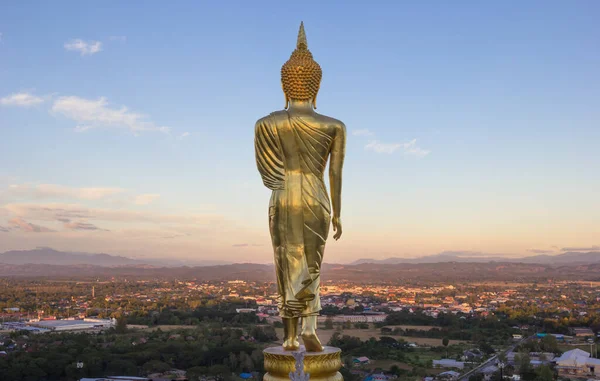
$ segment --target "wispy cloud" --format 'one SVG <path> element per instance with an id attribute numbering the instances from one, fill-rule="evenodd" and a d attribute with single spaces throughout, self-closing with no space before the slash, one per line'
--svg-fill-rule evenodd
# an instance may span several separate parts
<path id="1" fill-rule="evenodd" d="M 101 229 L 95 225 L 87 222 L 69 222 L 64 224 L 64 227 L 70 230 L 79 230 L 94 231 L 99 230 L 106 231 L 105 229 Z"/>
<path id="2" fill-rule="evenodd" d="M 536 254 L 549 254 L 554 253 L 556 252 L 552 250 L 540 249 L 530 249 L 526 251 Z"/>
<path id="3" fill-rule="evenodd" d="M 190 136 L 190 133 L 188 132 L 184 132 L 178 136 L 179 141 L 180 140 L 184 139 L 189 136 Z"/>
<path id="4" fill-rule="evenodd" d="M 188 236 L 190 236 L 190 234 L 171 234 L 173 235 L 168 235 L 160 237 L 163 239 L 171 239 L 183 237 Z"/>
<path id="5" fill-rule="evenodd" d="M 2 232 L 6 233 L 10 231 L 8 228 L 1 226 L 0 227 L 0 232 Z"/>
<path id="6" fill-rule="evenodd" d="M 81 39 L 72 39 L 64 44 L 64 48 L 68 51 L 75 51 L 79 52 L 81 56 L 90 55 L 96 54 L 102 50 L 102 42 L 90 40 L 91 41 L 85 41 Z"/>
<path id="7" fill-rule="evenodd" d="M 27 222 L 23 218 L 15 217 L 8 221 L 10 225 L 21 230 L 25 232 L 34 233 L 39 233 L 54 232 L 54 230 L 48 228 L 43 226 Z"/>
<path id="8" fill-rule="evenodd" d="M 405 155 L 409 155 L 417 157 L 423 157 L 429 154 L 431 152 L 429 150 L 425 150 L 416 145 L 416 139 L 414 139 L 405 143 L 383 143 L 379 141 L 375 140 L 370 141 L 365 147 L 365 150 L 374 151 L 372 152 L 380 153 L 391 154 L 397 151 L 402 151 Z"/>
<path id="9" fill-rule="evenodd" d="M 161 196 L 158 194 L 140 194 L 142 195 L 138 195 L 135 199 L 135 204 L 138 205 L 146 205 L 150 204 L 159 198 Z"/>
<path id="10" fill-rule="evenodd" d="M 124 189 L 120 188 L 92 187 L 84 187 L 80 188 L 63 186 L 54 184 L 39 184 L 35 185 L 21 184 L 13 184 L 8 187 L 6 194 L 11 197 L 34 199 L 66 199 L 89 200 L 98 200 L 110 197 L 124 192 Z"/>
<path id="11" fill-rule="evenodd" d="M 127 129 L 136 134 L 145 131 L 157 131 L 169 134 L 170 128 L 156 125 L 145 115 L 130 111 L 127 107 L 123 106 L 119 108 L 111 108 L 106 98 L 102 97 L 95 99 L 87 99 L 75 96 L 63 96 L 56 99 L 51 110 L 54 114 L 62 115 L 78 123 L 78 126 L 74 129 L 79 132 L 87 131 L 93 128 L 102 127 L 110 127 Z"/>
<path id="12" fill-rule="evenodd" d="M 233 244 L 232 247 L 261 247 L 265 245 L 261 244 L 255 244 L 243 243 L 239 243 L 237 244 Z"/>
<path id="13" fill-rule="evenodd" d="M 391 154 L 397 151 L 401 151 L 403 154 L 413 156 L 420 158 L 428 155 L 431 151 L 423 149 L 417 145 L 417 141 L 416 139 L 403 143 L 385 143 L 378 140 L 372 139 L 364 146 L 365 150 L 380 153 Z M 359 129 L 353 131 L 352 134 L 356 136 L 370 137 L 374 137 L 375 133 L 368 129 Z"/>
<path id="14" fill-rule="evenodd" d="M 28 107 L 43 103 L 44 102 L 44 98 L 34 95 L 28 92 L 19 92 L 0 98 L 0 105 L 7 106 Z"/>
<path id="15" fill-rule="evenodd" d="M 402 145 L 397 143 L 382 143 L 376 140 L 372 140 L 365 146 L 365 150 L 369 150 L 373 151 L 377 153 L 385 153 L 390 154 L 398 150 Z"/>
<path id="16" fill-rule="evenodd" d="M 185 225 L 193 228 L 197 228 L 203 226 L 218 227 L 220 223 L 225 221 L 223 217 L 218 215 L 176 214 L 161 214 L 149 212 L 118 209 L 96 208 L 89 208 L 85 206 L 76 204 L 56 203 L 10 203 L 3 206 L 4 209 L 14 216 L 26 219 L 44 221 L 82 220 L 87 221 L 91 220 L 119 222 L 126 223 L 145 223 L 158 224 Z"/>
<path id="17" fill-rule="evenodd" d="M 114 35 L 109 37 L 109 40 L 114 41 L 126 42 L 127 39 L 126 36 L 122 35 Z"/>
<path id="18" fill-rule="evenodd" d="M 600 246 L 598 245 L 591 245 L 593 246 L 583 247 L 565 247 L 560 250 L 565 252 L 572 251 L 591 251 L 600 250 Z"/>
<path id="19" fill-rule="evenodd" d="M 357 129 L 359 130 L 354 130 L 352 133 L 352 135 L 359 136 L 373 136 L 374 134 L 373 132 L 368 129 Z"/>

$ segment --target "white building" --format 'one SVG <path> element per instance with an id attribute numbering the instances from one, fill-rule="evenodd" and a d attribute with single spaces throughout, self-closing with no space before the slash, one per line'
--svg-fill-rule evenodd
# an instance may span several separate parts
<path id="1" fill-rule="evenodd" d="M 433 360 L 433 367 L 436 368 L 452 368 L 463 369 L 464 367 L 464 362 L 460 362 L 453 359 L 443 359 L 439 360 Z"/>
<path id="2" fill-rule="evenodd" d="M 597 368 L 600 375 L 600 359 L 591 358 L 589 353 L 580 349 L 574 349 L 563 353 L 563 355 L 556 359 L 556 369 L 558 370 L 559 376 L 570 378 L 577 378 L 591 376 L 596 376 L 596 370 Z"/>
<path id="3" fill-rule="evenodd" d="M 52 320 L 44 320 L 27 323 L 27 326 L 45 329 L 53 331 L 65 331 L 100 330 L 107 329 L 116 325 L 115 319 L 102 319 L 87 318 L 83 319 L 74 319 Z"/>
<path id="4" fill-rule="evenodd" d="M 338 323 L 343 323 L 349 321 L 352 323 L 357 323 L 362 322 L 367 323 L 384 322 L 387 316 L 386 314 L 370 314 L 366 315 L 337 315 L 332 317 L 332 321 Z"/>

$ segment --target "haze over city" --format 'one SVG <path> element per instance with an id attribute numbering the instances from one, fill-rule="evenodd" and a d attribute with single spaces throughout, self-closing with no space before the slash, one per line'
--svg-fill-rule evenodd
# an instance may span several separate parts
<path id="1" fill-rule="evenodd" d="M 523 2 L 404 2 L 365 8 L 364 4 L 279 3 L 275 2 L 180 3 L 172 5 L 166 18 L 159 3 L 135 4 L 65 2 L 32 6 L 22 3 L 2 4 L 0 14 L 0 252 L 44 246 L 60 250 L 121 255 L 133 258 L 163 258 L 272 263 L 272 250 L 266 221 L 270 191 L 262 185 L 254 160 L 254 120 L 284 106 L 279 70 L 295 46 L 298 23 L 304 20 L 309 48 L 324 70 L 317 111 L 344 119 L 348 132 L 342 203 L 343 238 L 328 243 L 324 261 L 344 264 L 362 258 L 415 257 L 451 251 L 470 256 L 511 257 L 597 250 L 600 243 L 600 149 L 600 108 L 598 2 L 529 1 Z"/>

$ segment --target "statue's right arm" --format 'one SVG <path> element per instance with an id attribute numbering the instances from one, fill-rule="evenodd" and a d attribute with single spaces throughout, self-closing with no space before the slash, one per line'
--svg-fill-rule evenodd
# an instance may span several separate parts
<path id="1" fill-rule="evenodd" d="M 259 163 L 258 154 L 259 156 L 258 141 L 258 133 L 261 120 L 258 120 L 255 124 L 254 144 L 255 150 L 255 160 L 258 171 L 261 172 L 261 169 Z"/>
<path id="2" fill-rule="evenodd" d="M 329 176 L 331 191 L 331 196 L 333 211 L 332 223 L 335 232 L 334 239 L 339 239 L 342 233 L 341 222 L 341 201 L 342 179 L 342 172 L 345 154 L 346 130 L 345 124 L 341 123 L 336 129 L 336 131 L 330 152 L 330 167 Z"/>

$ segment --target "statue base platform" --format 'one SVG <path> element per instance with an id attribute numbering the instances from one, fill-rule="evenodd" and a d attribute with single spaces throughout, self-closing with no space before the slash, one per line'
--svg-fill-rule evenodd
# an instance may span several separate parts
<path id="1" fill-rule="evenodd" d="M 341 349 L 335 347 L 325 346 L 323 352 L 305 352 L 304 363 L 304 372 L 310 374 L 310 381 L 343 381 L 343 377 L 338 370 L 342 367 L 341 354 Z M 295 351 L 286 351 L 280 346 L 267 348 L 263 351 L 264 357 L 264 367 L 266 372 L 262 381 L 290 381 L 289 373 L 295 371 L 295 360 L 292 354 Z M 305 351 L 304 346 L 301 346 L 297 351 Z"/>

